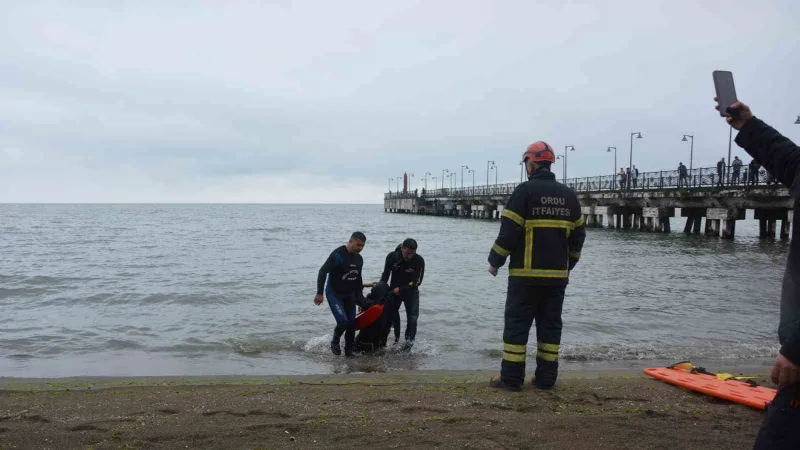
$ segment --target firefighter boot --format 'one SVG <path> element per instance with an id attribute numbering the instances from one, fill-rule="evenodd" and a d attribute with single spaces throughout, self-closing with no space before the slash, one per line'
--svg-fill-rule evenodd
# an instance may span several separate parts
<path id="1" fill-rule="evenodd" d="M 546 361 L 538 358 L 536 359 L 537 365 L 532 383 L 536 387 L 542 389 L 551 389 L 554 385 L 556 381 L 558 373 L 558 361 Z"/>

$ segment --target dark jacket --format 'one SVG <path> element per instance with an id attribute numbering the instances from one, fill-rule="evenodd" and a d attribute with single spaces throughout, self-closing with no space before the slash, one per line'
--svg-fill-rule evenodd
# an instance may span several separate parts
<path id="1" fill-rule="evenodd" d="M 795 215 L 800 205 L 800 148 L 787 138 L 759 119 L 753 118 L 745 123 L 735 139 L 736 143 L 743 148 L 761 165 L 781 183 L 788 186 L 794 199 Z M 778 333 L 781 346 L 780 353 L 795 364 L 800 366 L 800 234 L 799 227 L 794 225 L 787 264 L 782 284 L 780 322 Z"/>
<path id="2" fill-rule="evenodd" d="M 326 276 L 330 274 L 328 283 L 333 292 L 341 295 L 354 294 L 358 297 L 363 296 L 363 282 L 362 277 L 363 259 L 360 254 L 352 254 L 348 252 L 347 248 L 343 245 L 333 251 L 319 270 L 317 280 L 317 294 L 322 295 L 325 284 Z"/>
<path id="3" fill-rule="evenodd" d="M 406 292 L 417 290 L 422 281 L 424 276 L 425 264 L 423 257 L 417 253 L 409 262 L 403 258 L 400 244 L 396 249 L 388 254 L 386 258 L 383 272 L 381 276 L 380 280 L 384 282 L 388 282 L 391 274 L 390 289 L 399 288 L 401 295 Z"/>
<path id="4" fill-rule="evenodd" d="M 361 306 L 365 309 L 375 305 L 384 305 L 383 313 L 377 320 L 367 327 L 359 331 L 355 339 L 355 344 L 358 351 L 366 353 L 372 353 L 386 346 L 387 339 L 391 329 L 393 320 L 396 310 L 394 303 L 395 299 L 386 282 L 381 281 L 376 284 L 365 298 L 364 302 Z"/>
<path id="5" fill-rule="evenodd" d="M 568 285 L 569 272 L 579 260 L 586 234 L 580 203 L 573 190 L 557 181 L 549 170 L 539 169 L 530 175 L 529 180 L 517 186 L 505 206 L 501 218 L 500 230 L 488 257 L 491 267 L 499 268 L 505 264 L 506 257 L 510 256 L 509 279 L 525 284 L 544 285 Z"/>

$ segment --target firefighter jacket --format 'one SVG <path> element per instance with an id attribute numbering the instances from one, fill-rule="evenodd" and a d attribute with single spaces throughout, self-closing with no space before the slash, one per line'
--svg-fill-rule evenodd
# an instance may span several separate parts
<path id="1" fill-rule="evenodd" d="M 502 212 L 500 230 L 488 257 L 489 264 L 496 268 L 502 267 L 510 255 L 509 272 L 509 281 L 537 285 L 567 285 L 570 272 L 579 260 L 585 237 L 584 221 L 579 200 L 572 189 L 556 181 L 554 174 L 545 169 L 538 169 L 531 174 L 528 181 L 516 186 Z"/>

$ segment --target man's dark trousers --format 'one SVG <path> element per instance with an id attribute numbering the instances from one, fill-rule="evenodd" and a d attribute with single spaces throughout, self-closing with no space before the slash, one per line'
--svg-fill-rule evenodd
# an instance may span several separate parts
<path id="1" fill-rule="evenodd" d="M 535 383 L 541 387 L 551 387 L 556 382 L 562 326 L 561 314 L 566 286 L 539 286 L 522 284 L 518 281 L 511 281 L 508 286 L 505 310 L 505 323 L 503 336 L 504 350 L 501 366 L 501 379 L 508 386 L 520 386 L 524 384 L 527 344 L 531 326 L 535 320 L 537 341 Z"/>

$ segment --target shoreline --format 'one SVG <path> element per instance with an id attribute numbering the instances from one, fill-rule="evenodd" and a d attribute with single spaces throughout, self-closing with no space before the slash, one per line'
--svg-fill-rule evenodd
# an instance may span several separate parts
<path id="1" fill-rule="evenodd" d="M 675 387 L 646 375 L 637 368 L 612 368 L 596 370 L 563 370 L 554 389 L 544 391 L 530 387 L 531 369 L 521 393 L 489 388 L 488 380 L 497 370 L 435 370 L 287 376 L 74 377 L 66 378 L 0 378 L 0 448 L 112 449 L 129 448 L 350 448 L 367 443 L 372 448 L 555 448 L 586 449 L 651 448 L 750 448 L 763 418 L 763 411 Z M 707 366 L 707 370 L 760 375 L 759 384 L 770 386 L 767 366 L 757 371 Z"/>
<path id="2" fill-rule="evenodd" d="M 122 387 L 131 386 L 181 385 L 191 386 L 230 384 L 289 384 L 293 382 L 324 384 L 326 380 L 334 380 L 338 383 L 362 383 L 366 380 L 379 379 L 388 379 L 395 383 L 437 383 L 442 381 L 471 383 L 485 381 L 490 377 L 499 373 L 499 359 L 496 369 L 406 369 L 382 371 L 352 371 L 345 373 L 279 374 L 249 375 L 214 374 L 191 375 L 84 376 L 48 377 L 0 377 L 0 390 L 49 390 L 53 385 L 68 386 Z M 602 362 L 581 363 L 577 362 L 562 363 L 559 373 L 559 380 L 648 377 L 643 373 L 643 369 L 649 367 L 664 367 L 679 361 L 667 361 L 645 360 L 624 363 Z M 743 360 L 714 360 L 692 361 L 695 365 L 703 367 L 712 372 L 723 372 L 764 376 L 768 375 L 772 365 L 772 359 Z M 528 377 L 532 374 L 529 369 Z"/>

